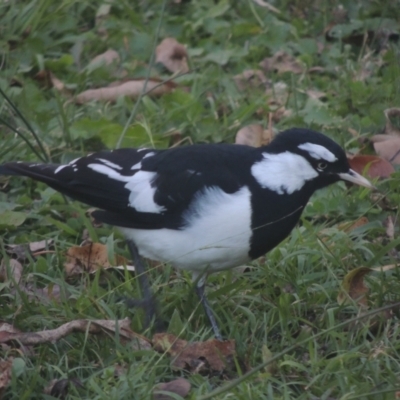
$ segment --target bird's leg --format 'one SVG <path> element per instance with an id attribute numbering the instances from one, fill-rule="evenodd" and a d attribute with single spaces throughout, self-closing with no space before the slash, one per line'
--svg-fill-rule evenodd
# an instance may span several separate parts
<path id="1" fill-rule="evenodd" d="M 223 340 L 221 335 L 214 315 L 205 295 L 205 280 L 201 279 L 195 284 L 195 290 L 202 304 L 212 327 L 216 339 L 221 341 Z"/>
<path id="2" fill-rule="evenodd" d="M 127 244 L 132 257 L 135 268 L 136 274 L 139 280 L 139 284 L 142 296 L 142 300 L 138 301 L 132 300 L 127 302 L 130 304 L 143 307 L 145 310 L 146 319 L 145 320 L 145 326 L 148 327 L 152 321 L 156 316 L 156 308 L 157 310 L 156 302 L 151 290 L 146 269 L 146 268 L 139 254 L 136 244 L 131 240 L 127 240 Z"/>

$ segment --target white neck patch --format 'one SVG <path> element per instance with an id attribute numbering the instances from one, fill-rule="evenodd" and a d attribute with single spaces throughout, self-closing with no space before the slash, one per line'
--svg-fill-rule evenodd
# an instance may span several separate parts
<path id="1" fill-rule="evenodd" d="M 304 185 L 306 181 L 310 180 L 318 176 L 317 172 L 305 158 L 299 155 L 287 151 L 283 153 L 273 154 L 263 153 L 263 159 L 252 166 L 251 171 L 252 174 L 256 180 L 263 188 L 267 188 L 276 192 L 279 194 L 291 194 L 296 191 L 301 189 Z"/>
<path id="2" fill-rule="evenodd" d="M 298 146 L 298 148 L 307 151 L 310 155 L 312 157 L 318 160 L 322 159 L 326 161 L 331 162 L 337 161 L 337 158 L 333 153 L 323 146 L 307 142 Z"/>

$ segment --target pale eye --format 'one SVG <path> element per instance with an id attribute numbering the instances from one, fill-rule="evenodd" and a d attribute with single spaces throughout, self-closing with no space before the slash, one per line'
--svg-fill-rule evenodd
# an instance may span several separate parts
<path id="1" fill-rule="evenodd" d="M 327 167 L 327 163 L 325 162 L 319 162 L 317 166 L 318 170 L 323 170 Z"/>

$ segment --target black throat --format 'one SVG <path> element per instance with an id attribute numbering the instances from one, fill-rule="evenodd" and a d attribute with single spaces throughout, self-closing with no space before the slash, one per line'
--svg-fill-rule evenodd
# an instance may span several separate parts
<path id="1" fill-rule="evenodd" d="M 251 259 L 255 259 L 263 255 L 279 244 L 283 240 L 288 236 L 299 220 L 302 213 L 309 199 L 315 190 L 312 185 L 306 184 L 302 189 L 291 194 L 279 194 L 268 189 L 259 188 L 253 188 L 252 195 L 252 230 L 253 234 L 251 239 L 249 255 Z"/>

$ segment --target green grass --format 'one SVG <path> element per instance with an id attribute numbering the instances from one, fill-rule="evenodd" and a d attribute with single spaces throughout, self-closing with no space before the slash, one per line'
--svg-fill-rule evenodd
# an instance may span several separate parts
<path id="1" fill-rule="evenodd" d="M 100 25 L 108 34 L 99 34 L 95 16 L 102 3 L 95 1 L 25 1 L 0 3 L 0 86 L 37 134 L 48 159 L 60 163 L 101 148 L 115 148 L 125 128 L 122 146 L 142 146 L 169 147 L 171 132 L 179 132 L 182 139 L 195 143 L 233 142 L 238 128 L 254 122 L 267 126 L 271 110 L 263 86 L 239 91 L 232 77 L 248 69 L 257 69 L 259 62 L 281 50 L 291 53 L 308 68 L 320 66 L 324 72 L 270 73 L 267 78 L 287 85 L 289 95 L 285 107 L 293 112 L 273 125 L 277 131 L 298 125 L 323 131 L 354 153 L 364 147 L 348 133 L 351 128 L 366 137 L 381 132 L 385 124 L 384 109 L 400 105 L 400 48 L 397 28 L 400 21 L 400 3 L 375 1 L 270 1 L 281 13 L 275 14 L 251 1 L 166 1 L 162 17 L 163 1 L 113 2 L 109 14 Z M 43 389 L 51 379 L 78 378 L 84 387 L 70 387 L 67 399 L 149 399 L 154 385 L 183 375 L 192 383 L 189 399 L 198 399 L 242 376 L 246 371 L 266 361 L 266 348 L 274 355 L 287 351 L 273 363 L 213 399 L 393 399 L 400 388 L 400 336 L 397 310 L 375 330 L 363 324 L 343 326 L 343 322 L 358 315 L 357 305 L 340 306 L 336 300 L 345 273 L 360 266 L 374 267 L 397 262 L 400 245 L 398 238 L 397 209 L 400 199 L 400 175 L 397 171 L 390 180 L 377 183 L 382 195 L 373 195 L 367 190 L 338 184 L 314 195 L 300 223 L 289 238 L 244 273 L 225 272 L 209 277 L 208 294 L 224 336 L 236 340 L 238 369 L 226 375 L 209 377 L 172 370 L 169 357 L 152 351 L 138 351 L 111 336 L 76 333 L 54 343 L 37 346 L 31 355 L 12 349 L 0 349 L 0 358 L 18 357 L 4 399 L 43 399 Z M 81 242 L 84 229 L 91 226 L 83 205 L 68 200 L 44 185 L 20 178 L 0 179 L 0 243 L 3 258 L 5 245 L 53 238 L 55 252 L 26 260 L 23 275 L 35 288 L 54 282 L 70 293 L 70 299 L 46 304 L 28 300 L 24 294 L 12 292 L 10 282 L 0 282 L 0 319 L 26 332 L 53 328 L 77 318 L 102 319 L 132 318 L 132 330 L 143 333 L 143 315 L 118 301 L 121 296 L 139 296 L 136 279 L 115 270 L 66 282 L 63 267 L 66 249 Z M 165 80 L 171 76 L 157 67 L 147 68 L 155 44 L 168 35 L 187 45 L 192 72 L 175 80 L 189 90 L 178 90 L 156 99 L 144 96 L 136 106 L 135 100 L 120 98 L 115 104 L 95 102 L 77 106 L 53 89 L 43 87 L 34 77 L 43 68 L 49 69 L 76 94 L 91 87 L 102 87 L 115 80 L 108 68 L 83 69 L 93 57 L 111 47 L 117 50 L 130 77 L 158 76 Z M 168 329 L 190 341 L 212 338 L 210 326 L 192 290 L 190 275 L 167 266 L 149 271 Z M 43 152 L 22 119 L 5 100 L 0 103 L 0 162 L 13 160 L 36 161 Z M 399 301 L 400 271 L 395 270 L 367 275 L 370 310 Z M 92 240 L 114 243 L 115 252 L 128 256 L 121 234 L 108 227 L 89 229 Z M 379 36 L 363 44 L 354 41 L 353 30 L 361 32 L 380 28 L 392 33 L 385 44 Z M 349 16 L 335 27 L 336 40 L 328 41 L 322 32 L 334 18 L 340 3 Z M 350 233 L 337 230 L 335 224 L 366 216 L 370 223 Z M 7 210 L 23 213 L 25 221 L 19 226 L 1 224 L 1 214 Z M 384 222 L 389 214 L 396 220 L 394 242 L 386 238 Z M 327 98 L 313 101 L 304 92 L 310 89 L 323 91 Z M 363 66 L 372 69 L 365 81 L 356 79 Z M 18 128 L 31 143 L 34 150 L 9 127 Z M 122 376 L 113 375 L 116 364 L 125 367 Z M 373 152 L 367 145 L 362 152 Z"/>

